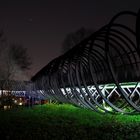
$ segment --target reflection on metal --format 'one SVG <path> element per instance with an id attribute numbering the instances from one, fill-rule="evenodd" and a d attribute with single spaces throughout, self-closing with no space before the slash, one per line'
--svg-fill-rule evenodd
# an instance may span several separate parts
<path id="1" fill-rule="evenodd" d="M 48 98 L 64 102 L 91 109 L 98 112 L 108 112 L 113 113 L 117 112 L 126 113 L 133 113 L 140 112 L 140 83 L 139 85 L 140 77 L 140 15 L 140 11 L 137 13 L 126 11 L 118 14 L 114 16 L 108 24 L 104 26 L 89 37 L 84 40 L 63 55 L 57 58 L 52 61 L 32 78 L 32 82 L 33 80 L 36 88 L 44 91 L 44 95 Z M 127 23 L 127 18 L 132 18 L 131 23 Z"/>

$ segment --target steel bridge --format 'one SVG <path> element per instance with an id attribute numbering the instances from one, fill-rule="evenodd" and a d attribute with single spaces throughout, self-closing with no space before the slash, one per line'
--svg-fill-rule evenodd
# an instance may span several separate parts
<path id="1" fill-rule="evenodd" d="M 86 108 L 92 109 L 97 112 L 106 113 L 115 113 L 119 112 L 128 114 L 133 113 L 139 113 L 140 111 L 140 50 L 140 9 L 137 13 L 129 11 L 120 12 L 111 19 L 110 22 L 88 37 L 75 46 L 70 50 L 64 54 L 56 58 L 52 61 L 35 75 L 32 79 L 36 88 L 42 92 L 46 98 L 61 101 L 59 102 L 69 103 Z M 125 19 L 126 18 L 132 18 L 133 23 L 128 23 Z"/>

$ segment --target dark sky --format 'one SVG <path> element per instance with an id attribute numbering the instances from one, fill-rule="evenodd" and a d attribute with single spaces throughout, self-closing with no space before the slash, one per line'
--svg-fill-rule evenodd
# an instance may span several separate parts
<path id="1" fill-rule="evenodd" d="M 28 52 L 33 61 L 32 67 L 30 71 L 31 75 L 33 75 L 48 63 L 54 58 L 60 55 L 62 51 L 62 43 L 65 37 L 68 33 L 73 32 L 82 27 L 88 28 L 92 28 L 95 30 L 99 29 L 102 26 L 108 23 L 112 16 L 119 12 L 123 10 L 128 10 L 137 11 L 140 7 L 140 0 L 47 0 L 43 1 L 39 0 L 16 0 L 18 1 L 10 0 L 0 0 L 0 29 L 4 29 L 5 35 L 10 42 L 15 43 L 15 42 L 22 45 L 27 48 L 28 48 Z"/>

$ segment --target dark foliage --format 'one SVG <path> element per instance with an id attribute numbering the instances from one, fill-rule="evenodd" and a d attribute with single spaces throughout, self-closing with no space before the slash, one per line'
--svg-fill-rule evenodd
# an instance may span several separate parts
<path id="1" fill-rule="evenodd" d="M 63 42 L 62 47 L 63 50 L 62 50 L 64 53 L 72 48 L 83 40 L 88 37 L 93 33 L 95 32 L 91 29 L 89 29 L 82 27 L 81 28 L 74 32 L 72 32 L 68 34 L 67 35 Z"/>
<path id="2" fill-rule="evenodd" d="M 11 56 L 14 61 L 22 70 L 26 70 L 30 68 L 31 64 L 31 59 L 28 55 L 27 52 L 27 48 L 25 48 L 20 45 L 12 45 L 10 48 L 9 54 L 10 52 L 9 56 L 10 54 Z"/>

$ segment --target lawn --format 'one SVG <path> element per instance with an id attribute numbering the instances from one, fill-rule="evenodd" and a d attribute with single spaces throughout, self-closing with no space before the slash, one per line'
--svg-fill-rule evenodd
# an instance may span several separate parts
<path id="1" fill-rule="evenodd" d="M 114 115 L 106 114 L 104 115 L 96 113 L 90 110 L 75 107 L 75 106 L 64 104 L 50 104 L 44 105 L 35 106 L 31 108 L 22 108 L 14 109 L 6 111 L 0 111 L 0 138 L 1 140 L 5 139 L 9 140 L 10 139 L 18 140 L 27 139 L 41 140 L 39 139 L 52 140 L 122 140 L 133 139 L 135 140 L 140 139 L 140 115 Z"/>

